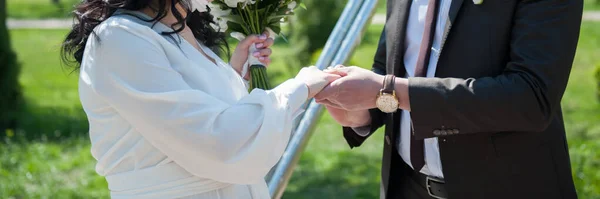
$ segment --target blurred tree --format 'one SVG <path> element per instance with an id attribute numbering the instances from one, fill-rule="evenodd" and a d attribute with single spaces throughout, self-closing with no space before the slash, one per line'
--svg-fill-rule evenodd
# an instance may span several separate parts
<path id="1" fill-rule="evenodd" d="M 6 23 L 6 0 L 0 0 L 0 135 L 2 135 L 6 129 L 11 129 L 15 127 L 19 104 L 21 97 L 20 88 L 18 80 L 19 68 L 16 58 L 16 54 L 12 51 L 10 41 L 8 29 Z"/>
<path id="2" fill-rule="evenodd" d="M 63 13 L 65 12 L 65 8 L 64 8 L 63 4 L 60 3 L 60 0 L 51 0 L 52 4 L 58 8 L 59 12 Z"/>
<path id="3" fill-rule="evenodd" d="M 300 67 L 312 64 L 312 58 L 315 53 L 320 51 L 325 44 L 339 17 L 344 7 L 347 0 L 303 0 L 304 3 L 307 9 L 297 9 L 295 16 L 292 20 L 291 33 L 290 32 L 291 42 L 295 47 L 295 53 L 296 59 L 290 59 L 288 66 L 300 66 Z"/>

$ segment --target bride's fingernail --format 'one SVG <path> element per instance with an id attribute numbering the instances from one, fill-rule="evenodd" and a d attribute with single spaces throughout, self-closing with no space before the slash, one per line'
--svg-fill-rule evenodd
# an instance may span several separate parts
<path id="1" fill-rule="evenodd" d="M 255 45 L 257 46 L 255 47 L 260 48 L 264 46 L 262 45 L 264 44 L 260 43 Z"/>
<path id="2" fill-rule="evenodd" d="M 265 61 L 265 57 L 260 57 L 259 60 L 263 61 L 264 59 Z"/>
<path id="3" fill-rule="evenodd" d="M 262 40 L 263 40 L 267 38 L 266 36 L 262 35 L 258 38 Z"/>
<path id="4" fill-rule="evenodd" d="M 253 56 L 257 57 L 261 54 L 259 52 L 255 52 L 254 51 Z"/>

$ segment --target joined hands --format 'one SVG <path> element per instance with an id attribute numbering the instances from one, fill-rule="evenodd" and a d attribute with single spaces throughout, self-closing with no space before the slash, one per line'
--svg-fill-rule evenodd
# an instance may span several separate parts
<path id="1" fill-rule="evenodd" d="M 358 127 L 370 124 L 370 116 L 368 110 L 375 107 L 375 100 L 383 82 L 383 76 L 374 73 L 368 70 L 353 66 L 351 67 L 345 67 L 341 65 L 329 68 L 323 71 L 314 66 L 303 68 L 295 79 L 305 82 L 309 89 L 309 98 L 314 97 L 317 103 L 324 105 L 335 120 L 343 126 Z"/>
<path id="2" fill-rule="evenodd" d="M 359 127 L 368 126 L 371 122 L 369 110 L 377 108 L 376 103 L 378 95 L 383 86 L 384 76 L 362 68 L 354 66 L 347 67 L 340 65 L 321 71 L 313 66 L 302 69 L 296 78 L 306 83 L 309 89 L 309 98 L 314 97 L 317 103 L 324 105 L 335 120 L 343 126 L 352 127 Z M 399 108 L 410 111 L 410 104 L 408 94 L 408 80 L 405 78 L 396 78 L 395 89 L 400 104 Z"/>
<path id="3" fill-rule="evenodd" d="M 337 122 L 343 126 L 352 127 L 360 127 L 369 125 L 372 121 L 368 110 L 374 108 L 377 95 L 383 82 L 383 76 L 374 73 L 370 71 L 355 66 L 349 67 L 339 65 L 323 71 L 327 73 L 339 75 L 341 77 L 331 82 L 318 94 L 315 97 L 316 102 L 325 106 L 329 113 Z"/>

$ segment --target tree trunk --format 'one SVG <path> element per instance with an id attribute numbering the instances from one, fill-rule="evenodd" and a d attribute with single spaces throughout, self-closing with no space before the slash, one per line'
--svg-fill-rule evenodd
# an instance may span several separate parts
<path id="1" fill-rule="evenodd" d="M 18 81 L 19 71 L 19 67 L 17 63 L 15 53 L 12 51 L 11 46 L 9 33 L 6 24 L 6 0 L 0 0 L 0 135 L 3 135 L 6 129 L 11 129 L 16 127 L 16 121 L 21 99 L 20 88 Z"/>

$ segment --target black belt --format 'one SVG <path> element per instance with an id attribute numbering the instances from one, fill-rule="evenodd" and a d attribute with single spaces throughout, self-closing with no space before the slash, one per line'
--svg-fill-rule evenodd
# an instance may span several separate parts
<path id="1" fill-rule="evenodd" d="M 426 175 L 416 171 L 413 171 L 411 177 L 421 184 L 427 191 L 430 196 L 437 199 L 447 199 L 448 197 L 447 190 L 446 192 L 445 184 L 444 180 L 436 177 Z"/>

